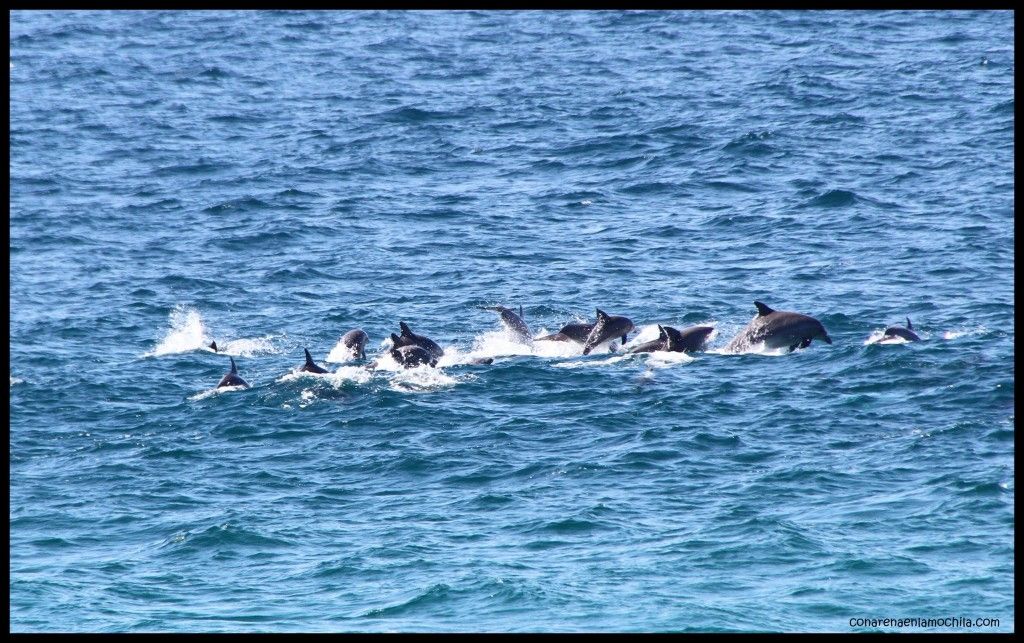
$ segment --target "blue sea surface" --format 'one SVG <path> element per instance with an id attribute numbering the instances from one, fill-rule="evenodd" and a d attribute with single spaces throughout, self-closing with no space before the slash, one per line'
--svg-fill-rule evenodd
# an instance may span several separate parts
<path id="1" fill-rule="evenodd" d="M 14 631 L 1014 631 L 1014 13 L 1008 12 L 14 12 L 10 13 L 10 628 Z M 634 320 L 630 346 L 657 337 L 657 325 L 716 327 L 708 350 L 690 355 L 592 352 L 575 343 L 516 343 L 504 333 L 494 305 L 519 308 L 535 337 L 594 317 L 596 308 Z M 833 341 L 790 352 L 728 354 L 723 347 L 755 316 L 754 300 L 820 319 Z M 386 351 L 400 320 L 446 349 L 438 368 L 397 369 Z M 372 371 L 342 355 L 339 337 L 354 327 L 367 331 Z M 879 342 L 882 330 L 909 317 L 921 342 Z M 252 389 L 215 391 L 231 356 Z M 330 375 L 298 374 L 305 346 Z M 901 626 L 861 619 L 957 619 Z"/>

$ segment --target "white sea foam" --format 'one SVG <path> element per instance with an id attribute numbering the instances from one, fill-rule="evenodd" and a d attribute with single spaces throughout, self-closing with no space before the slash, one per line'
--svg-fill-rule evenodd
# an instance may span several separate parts
<path id="1" fill-rule="evenodd" d="M 406 369 L 400 367 L 391 378 L 390 389 L 398 391 L 433 391 L 453 387 L 461 381 L 465 381 L 474 378 L 470 376 L 464 376 L 460 379 L 449 375 L 440 369 L 424 365 Z"/>
<path id="2" fill-rule="evenodd" d="M 217 353 L 220 353 L 232 356 L 249 357 L 259 354 L 278 354 L 282 351 L 274 345 L 274 335 L 266 335 L 266 336 L 254 338 L 244 338 L 226 341 L 222 347 L 219 343 Z"/>
<path id="3" fill-rule="evenodd" d="M 282 383 L 309 380 L 321 380 L 337 388 L 341 386 L 346 382 L 354 382 L 363 385 L 372 379 L 373 373 L 365 368 L 357 366 L 342 366 L 337 371 L 325 373 L 314 373 L 297 369 L 280 377 L 277 382 Z"/>
<path id="4" fill-rule="evenodd" d="M 666 368 L 689 363 L 695 361 L 694 357 L 682 352 L 656 351 L 647 354 L 647 364 L 652 368 Z"/>
<path id="5" fill-rule="evenodd" d="M 587 360 L 574 360 L 561 362 L 553 364 L 554 367 L 563 368 L 585 368 L 603 366 L 616 364 L 629 359 L 634 359 L 637 354 L 621 354 L 619 355 L 614 355 L 605 359 L 597 360 L 585 359 Z"/>
<path id="6" fill-rule="evenodd" d="M 210 389 L 196 394 L 187 398 L 191 401 L 196 401 L 205 399 L 224 393 L 248 390 L 246 386 L 239 385 L 237 386 L 228 386 Z"/>
<path id="7" fill-rule="evenodd" d="M 353 382 L 359 384 L 366 384 L 372 379 L 373 373 L 365 368 L 357 366 L 344 366 L 329 374 L 329 379 L 336 388 L 341 386 L 346 382 Z"/>
<path id="8" fill-rule="evenodd" d="M 24 382 L 25 380 L 12 376 L 10 376 L 10 386 L 14 386 L 15 384 L 19 384 Z"/>

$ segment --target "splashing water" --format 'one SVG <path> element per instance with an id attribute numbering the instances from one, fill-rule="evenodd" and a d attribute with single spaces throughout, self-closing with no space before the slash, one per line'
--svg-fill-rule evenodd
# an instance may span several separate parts
<path id="1" fill-rule="evenodd" d="M 199 310 L 178 304 L 169 314 L 169 322 L 170 328 L 164 338 L 151 352 L 145 353 L 142 357 L 151 357 L 192 351 L 205 348 L 210 342 L 206 334 L 204 325 Z"/>
<path id="2" fill-rule="evenodd" d="M 218 344 L 218 353 L 238 357 L 250 357 L 260 354 L 278 354 L 282 351 L 274 345 L 274 335 L 266 335 L 265 336 L 256 338 L 244 338 L 226 341 L 223 345 Z"/>
<path id="3" fill-rule="evenodd" d="M 396 391 L 434 391 L 452 387 L 460 382 L 475 379 L 471 374 L 458 378 L 446 374 L 443 370 L 425 365 L 416 367 L 397 371 L 391 379 L 390 388 Z"/>
<path id="4" fill-rule="evenodd" d="M 330 363 L 342 363 L 354 360 L 357 357 L 353 357 L 351 353 L 352 349 L 347 346 L 343 343 L 342 338 L 339 339 L 335 346 L 333 347 L 324 361 Z M 390 338 L 387 341 L 390 346 Z"/>

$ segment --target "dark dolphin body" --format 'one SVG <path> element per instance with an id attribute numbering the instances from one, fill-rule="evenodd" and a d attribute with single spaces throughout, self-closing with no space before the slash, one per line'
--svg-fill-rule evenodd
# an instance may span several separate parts
<path id="1" fill-rule="evenodd" d="M 519 343 L 531 344 L 533 340 L 532 335 L 527 325 L 521 317 L 522 310 L 521 306 L 519 316 L 512 310 L 499 305 L 498 306 L 484 307 L 484 309 L 494 311 L 499 313 L 503 324 L 510 335 Z"/>
<path id="2" fill-rule="evenodd" d="M 579 323 L 571 323 L 565 325 L 557 333 L 537 338 L 537 340 L 562 341 L 573 341 L 583 344 L 586 340 L 594 326 L 593 324 Z"/>
<path id="3" fill-rule="evenodd" d="M 611 316 L 597 308 L 597 321 L 594 325 L 584 344 L 583 354 L 587 355 L 597 346 L 613 338 L 620 337 L 623 344 L 627 341 L 627 333 L 634 329 L 633 322 L 624 316 Z"/>
<path id="4" fill-rule="evenodd" d="M 307 347 L 305 350 L 305 364 L 298 370 L 302 371 L 321 374 L 330 372 L 316 364 L 315 363 Z"/>
<path id="5" fill-rule="evenodd" d="M 437 358 L 426 349 L 416 344 L 407 344 L 396 348 L 392 348 L 390 353 L 394 360 L 406 368 L 411 368 L 423 364 L 427 364 L 432 367 L 436 366 Z"/>
<path id="6" fill-rule="evenodd" d="M 232 386 L 243 386 L 249 389 L 249 384 L 238 375 L 237 367 L 234 362 L 233 358 L 229 357 L 231 365 L 230 371 L 222 377 L 216 388 Z"/>
<path id="7" fill-rule="evenodd" d="M 341 338 L 341 342 L 349 349 L 351 358 L 356 359 L 365 359 L 365 345 L 368 340 L 367 334 L 362 329 L 354 329 L 349 331 Z"/>
<path id="8" fill-rule="evenodd" d="M 659 338 L 639 345 L 633 348 L 629 352 L 633 353 L 662 351 L 675 352 L 689 352 L 700 351 L 705 347 L 708 337 L 715 328 L 708 326 L 693 326 L 680 331 L 672 327 L 659 325 Z"/>
<path id="9" fill-rule="evenodd" d="M 798 348 L 807 348 L 813 339 L 820 339 L 831 345 L 832 341 L 821 323 L 812 317 L 791 311 L 776 311 L 759 301 L 754 301 L 758 313 L 739 334 L 734 337 L 724 349 L 729 352 L 741 352 L 761 342 L 769 349 L 788 348 L 790 352 Z"/>
<path id="10" fill-rule="evenodd" d="M 434 341 L 424 336 L 413 333 L 409 327 L 405 322 L 400 322 L 401 335 L 392 334 L 391 337 L 394 343 L 393 348 L 398 348 L 409 345 L 418 345 L 432 355 L 435 363 L 444 353 L 442 348 Z"/>
<path id="11" fill-rule="evenodd" d="M 906 318 L 907 323 L 906 327 L 892 326 L 886 328 L 883 335 L 883 339 L 898 337 L 902 338 L 908 341 L 920 341 L 920 337 L 914 332 L 909 317 Z"/>

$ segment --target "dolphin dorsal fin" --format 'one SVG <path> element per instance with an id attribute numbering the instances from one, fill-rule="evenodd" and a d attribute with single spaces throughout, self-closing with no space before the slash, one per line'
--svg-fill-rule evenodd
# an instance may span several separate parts
<path id="1" fill-rule="evenodd" d="M 231 364 L 231 368 L 230 372 L 236 374 L 237 374 L 237 367 L 232 357 L 228 356 Z"/>
<path id="2" fill-rule="evenodd" d="M 906 319 L 907 323 L 907 328 L 908 330 L 912 330 L 913 328 L 910 320 L 908 316 Z"/>
<path id="3" fill-rule="evenodd" d="M 522 318 L 524 317 L 523 312 L 523 308 L 522 304 L 520 304 L 519 309 L 519 314 L 520 318 Z"/>
<path id="4" fill-rule="evenodd" d="M 408 325 L 403 321 L 400 321 L 399 324 L 403 336 L 407 336 L 412 335 L 412 332 Z"/>
<path id="5" fill-rule="evenodd" d="M 393 347 L 396 348 L 401 344 L 401 338 L 397 335 L 395 333 L 391 333 L 390 337 L 393 343 Z"/>
<path id="6" fill-rule="evenodd" d="M 658 326 L 659 332 L 659 340 L 666 341 L 669 339 L 667 332 L 663 326 L 659 324 Z"/>
<path id="7" fill-rule="evenodd" d="M 758 316 L 765 316 L 775 312 L 775 311 L 765 304 L 759 301 L 755 301 L 754 304 L 758 311 Z"/>
<path id="8" fill-rule="evenodd" d="M 600 321 L 609 317 L 609 315 L 600 309 L 596 309 L 597 317 L 598 320 Z"/>
<path id="9" fill-rule="evenodd" d="M 304 348 L 305 356 L 307 365 L 315 365 L 315 364 L 311 355 L 307 348 Z"/>
<path id="10" fill-rule="evenodd" d="M 210 345 L 209 346 L 214 352 L 218 352 L 218 348 L 215 341 L 212 341 Z"/>

